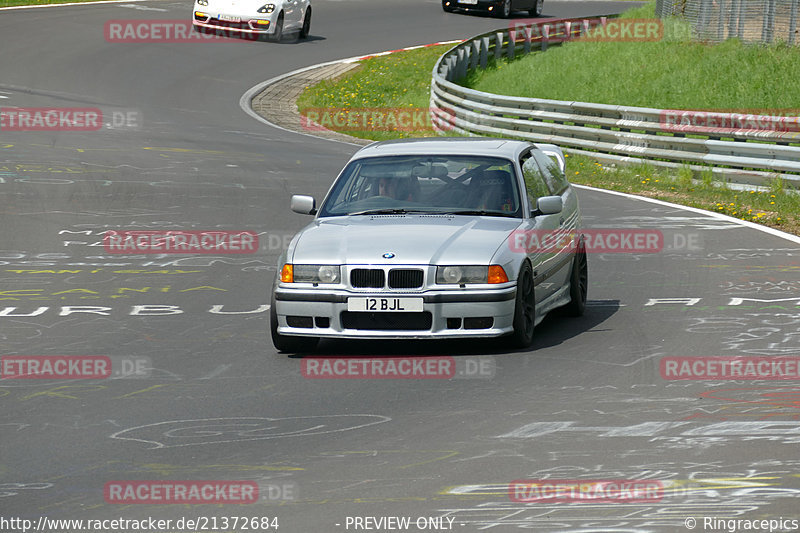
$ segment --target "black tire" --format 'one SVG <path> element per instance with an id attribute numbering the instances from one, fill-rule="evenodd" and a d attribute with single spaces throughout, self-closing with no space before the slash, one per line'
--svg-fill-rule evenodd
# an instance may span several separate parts
<path id="1" fill-rule="evenodd" d="M 535 299 L 533 275 L 531 265 L 526 261 L 522 266 L 518 277 L 516 298 L 515 303 L 515 312 L 513 322 L 513 332 L 510 336 L 509 341 L 511 346 L 515 348 L 522 349 L 528 348 L 533 342 L 535 318 Z"/>
<path id="2" fill-rule="evenodd" d="M 542 14 L 543 10 L 543 6 L 544 0 L 535 0 L 535 3 L 533 8 L 529 10 L 529 15 L 532 17 L 540 17 Z"/>
<path id="3" fill-rule="evenodd" d="M 278 322 L 274 295 L 273 293 L 270 309 L 270 328 L 273 344 L 278 351 L 282 353 L 303 353 L 312 352 L 317 346 L 319 339 L 315 337 L 298 337 L 282 335 L 277 332 Z"/>
<path id="4" fill-rule="evenodd" d="M 450 13 L 454 12 L 454 9 L 451 7 L 446 5 L 447 2 L 450 1 L 454 1 L 452 0 L 443 0 L 442 3 L 442 8 L 445 12 Z"/>
<path id="5" fill-rule="evenodd" d="M 585 246 L 582 240 L 573 260 L 572 270 L 570 278 L 570 292 L 571 302 L 563 307 L 567 315 L 575 317 L 582 316 L 585 312 L 588 290 L 588 264 Z"/>
<path id="6" fill-rule="evenodd" d="M 511 7 L 512 0 L 503 0 L 503 2 L 500 9 L 496 13 L 497 18 L 509 18 L 512 12 Z"/>
<path id="7" fill-rule="evenodd" d="M 310 32 L 311 22 L 311 15 L 312 11 L 309 6 L 304 16 L 303 24 L 299 34 L 299 39 L 305 39 L 309 36 Z"/>
<path id="8" fill-rule="evenodd" d="M 274 42 L 281 42 L 283 35 L 284 15 L 282 11 L 278 16 L 275 27 L 275 32 L 271 35 L 270 40 Z"/>

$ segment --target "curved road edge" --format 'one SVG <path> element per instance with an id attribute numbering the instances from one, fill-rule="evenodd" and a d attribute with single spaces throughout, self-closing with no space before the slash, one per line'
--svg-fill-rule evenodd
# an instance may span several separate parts
<path id="1" fill-rule="evenodd" d="M 460 43 L 464 40 L 438 42 L 326 62 L 301 68 L 259 83 L 244 93 L 240 99 L 239 104 L 243 111 L 260 122 L 281 130 L 311 137 L 335 141 L 360 146 L 368 145 L 374 141 L 354 137 L 330 130 L 319 131 L 315 129 L 316 135 L 303 131 L 301 120 L 295 101 L 308 84 L 336 78 L 357 67 L 357 62 L 365 59 L 399 52 L 440 45 Z"/>

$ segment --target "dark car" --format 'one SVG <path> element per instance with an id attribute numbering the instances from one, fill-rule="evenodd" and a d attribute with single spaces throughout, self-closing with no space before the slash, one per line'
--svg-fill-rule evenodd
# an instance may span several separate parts
<path id="1" fill-rule="evenodd" d="M 442 0 L 442 7 L 445 12 L 452 12 L 458 10 L 469 12 L 478 12 L 489 13 L 501 18 L 508 18 L 513 11 L 527 11 L 533 17 L 541 16 L 543 8 L 543 0 Z"/>

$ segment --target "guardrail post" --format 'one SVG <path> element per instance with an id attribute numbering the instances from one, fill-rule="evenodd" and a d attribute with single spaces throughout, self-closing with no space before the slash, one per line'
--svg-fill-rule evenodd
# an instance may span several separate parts
<path id="1" fill-rule="evenodd" d="M 495 60 L 499 60 L 502 56 L 503 38 L 503 33 L 498 31 L 495 35 L 495 45 L 494 54 Z"/>
<path id="2" fill-rule="evenodd" d="M 531 44 L 532 26 L 523 26 L 524 46 L 524 54 L 529 54 L 531 50 Z"/>
<path id="3" fill-rule="evenodd" d="M 447 58 L 448 68 L 448 74 L 447 81 L 454 81 L 454 79 L 457 74 L 456 70 L 457 68 L 457 62 L 456 58 L 451 55 Z"/>
<path id="4" fill-rule="evenodd" d="M 481 70 L 487 68 L 488 56 L 488 51 L 490 39 L 489 37 L 485 37 L 481 39 L 480 46 L 480 57 L 479 61 Z"/>
<path id="5" fill-rule="evenodd" d="M 476 41 L 472 41 L 470 48 L 470 54 L 469 69 L 475 69 L 478 63 L 480 52 L 480 43 Z"/>
<path id="6" fill-rule="evenodd" d="M 463 79 L 466 75 L 467 68 L 466 67 L 466 53 L 463 47 L 457 48 L 456 79 Z"/>
<path id="7" fill-rule="evenodd" d="M 588 35 L 591 29 L 591 24 L 589 20 L 585 19 L 581 21 L 581 34 L 579 34 L 579 38 L 582 35 Z"/>
<path id="8" fill-rule="evenodd" d="M 546 51 L 548 43 L 549 37 L 550 28 L 549 24 L 542 25 L 542 37 L 540 43 L 540 48 L 542 52 Z"/>
<path id="9" fill-rule="evenodd" d="M 516 42 L 516 30 L 508 30 L 508 40 L 507 55 L 509 60 L 513 60 L 515 56 Z"/>

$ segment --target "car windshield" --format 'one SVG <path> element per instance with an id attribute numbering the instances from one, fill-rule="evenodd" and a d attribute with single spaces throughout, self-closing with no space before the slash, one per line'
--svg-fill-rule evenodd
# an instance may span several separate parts
<path id="1" fill-rule="evenodd" d="M 320 209 L 320 217 L 358 215 L 420 213 L 522 217 L 522 210 L 516 176 L 512 162 L 503 158 L 471 156 L 421 156 L 392 156 L 355 160 L 345 168 Z"/>

